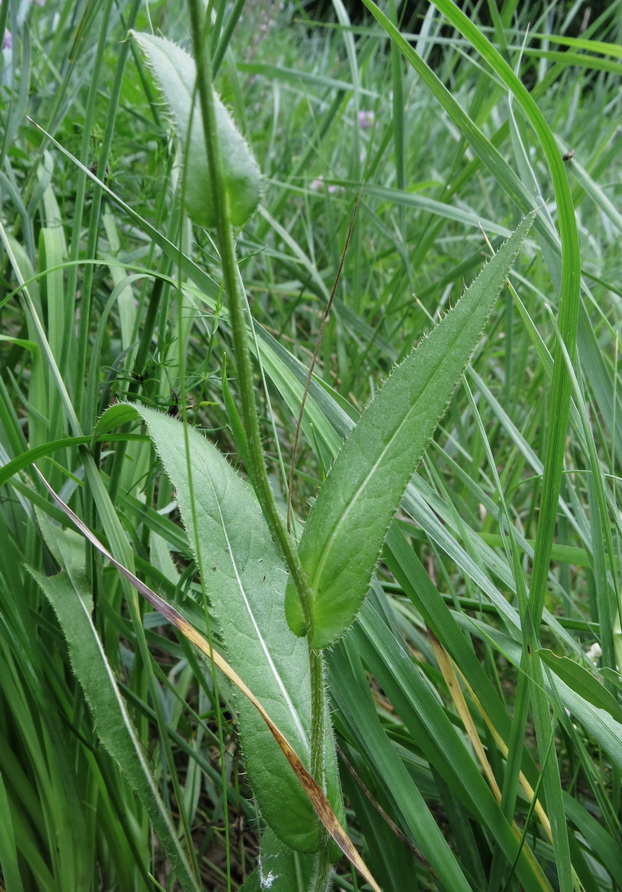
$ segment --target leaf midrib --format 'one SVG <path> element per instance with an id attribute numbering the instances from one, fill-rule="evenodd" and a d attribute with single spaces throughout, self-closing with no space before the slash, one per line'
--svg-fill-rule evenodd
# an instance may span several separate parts
<path id="1" fill-rule="evenodd" d="M 362 492 L 367 486 L 370 479 L 375 473 L 376 469 L 384 458 L 402 429 L 427 393 L 434 380 L 434 373 L 443 364 L 444 354 L 430 373 L 428 382 L 423 387 L 419 395 L 393 433 L 366 476 L 357 489 L 346 509 L 338 519 L 321 553 L 312 577 L 313 592 L 317 592 L 317 586 L 330 555 L 335 540 L 355 506 L 359 502 Z M 460 333 L 457 333 L 455 337 L 450 340 L 449 346 L 454 343 Z M 418 456 L 416 464 L 418 464 L 421 456 Z"/>
<path id="2" fill-rule="evenodd" d="M 237 564 L 221 508 L 220 501 L 216 492 L 212 478 L 202 456 L 199 453 L 198 458 L 202 467 L 203 475 L 207 480 L 212 496 L 218 512 L 218 517 L 227 546 L 226 551 L 229 557 L 235 576 L 236 583 L 255 633 L 258 642 L 278 687 L 291 715 L 301 741 L 307 749 L 307 756 L 309 752 L 309 741 L 298 710 L 293 701 L 278 669 L 274 662 L 247 595 Z M 229 485 L 226 480 L 225 486 Z"/>

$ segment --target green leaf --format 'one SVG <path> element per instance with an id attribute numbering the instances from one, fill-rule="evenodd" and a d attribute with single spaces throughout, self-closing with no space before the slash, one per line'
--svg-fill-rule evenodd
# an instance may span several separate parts
<path id="1" fill-rule="evenodd" d="M 578 693 L 557 673 L 545 673 L 543 681 L 545 690 L 549 699 L 570 712 L 598 742 L 611 757 L 622 772 L 622 723 L 617 721 L 608 710 L 595 705 L 590 700 Z M 454 612 L 454 618 L 482 640 L 487 641 L 495 647 L 499 653 L 517 668 L 521 666 L 521 650 L 519 645 L 507 635 L 473 617 L 466 617 Z M 537 657 L 540 651 L 534 651 Z"/>
<path id="2" fill-rule="evenodd" d="M 308 768 L 310 763 L 311 692 L 307 644 L 289 631 L 282 606 L 287 574 L 267 529 L 254 493 L 206 438 L 163 413 L 138 405 L 124 408 L 145 421 L 166 473 L 175 487 L 180 512 L 201 571 L 204 588 L 210 604 L 210 616 L 216 620 L 224 645 L 226 659 L 258 698 Z M 233 691 L 246 770 L 263 816 L 275 833 L 291 848 L 306 852 L 316 852 L 320 839 L 320 826 L 307 795 L 255 708 Z M 327 738 L 327 795 L 340 821 L 342 816 L 341 796 L 332 737 Z M 115 407 L 103 416 L 98 429 L 107 429 L 109 417 L 127 422 L 127 414 Z M 187 465 L 185 434 L 187 434 L 191 467 Z"/>
<path id="3" fill-rule="evenodd" d="M 40 530 L 48 548 L 61 568 L 65 571 L 79 597 L 84 600 L 84 605 L 89 615 L 93 613 L 93 597 L 85 581 L 85 557 L 84 538 L 76 531 L 72 529 L 67 529 L 53 522 L 45 513 L 35 506 L 35 512 Z"/>
<path id="4" fill-rule="evenodd" d="M 136 419 L 136 411 L 134 407 L 126 403 L 117 403 L 106 410 L 97 423 L 94 430 L 93 440 L 97 441 L 105 438 L 105 436 L 118 427 L 130 423 Z"/>
<path id="5" fill-rule="evenodd" d="M 590 812 L 564 791 L 563 795 L 565 811 L 569 820 L 575 824 L 593 851 L 597 854 L 616 884 L 622 887 L 622 851 L 618 840 L 613 839 L 599 821 L 592 816 Z"/>
<path id="6" fill-rule="evenodd" d="M 47 597 L 57 616 L 67 643 L 73 670 L 84 691 L 96 721 L 98 734 L 102 744 L 115 760 L 149 814 L 155 831 L 170 860 L 182 889 L 197 892 L 201 888 L 193 876 L 145 758 L 140 744 L 88 610 L 89 593 L 84 578 L 81 592 L 76 587 L 76 577 L 71 578 L 64 572 L 54 577 L 48 577 L 29 567 L 31 574 Z"/>
<path id="7" fill-rule="evenodd" d="M 551 889 L 543 873 L 529 852 L 529 843 L 520 845 L 507 818 L 500 810 L 497 802 L 473 757 L 473 753 L 443 707 L 437 693 L 411 658 L 404 645 L 385 622 L 372 598 L 366 601 L 344 645 L 358 653 L 366 669 L 378 682 L 424 757 L 475 819 L 478 826 L 485 827 L 509 863 L 513 863 L 520 852 L 515 868 L 523 889 Z M 460 888 L 455 885 L 446 885 L 448 889 Z"/>
<path id="8" fill-rule="evenodd" d="M 533 220 L 533 214 L 525 218 L 510 238 L 481 272 L 456 305 L 432 332 L 389 377 L 343 446 L 320 491 L 301 538 L 299 551 L 302 563 L 309 576 L 312 592 L 312 647 L 321 648 L 331 643 L 347 629 L 363 602 L 392 517 L 480 337 L 495 300 Z M 290 626 L 297 635 L 305 635 L 305 622 L 294 586 L 289 582 L 286 595 L 286 611 Z"/>
<path id="9" fill-rule="evenodd" d="M 262 836 L 260 854 L 258 860 L 258 867 L 248 878 L 241 888 L 239 892 L 260 892 L 264 889 L 269 889 L 273 892 L 307 892 L 312 886 L 314 859 L 310 856 L 294 851 L 286 846 L 271 830 L 267 829 Z"/>
<path id="10" fill-rule="evenodd" d="M 18 860 L 18 856 L 11 812 L 2 775 L 0 772 L 0 813 L 3 817 L 0 823 L 0 868 L 5 886 L 7 892 L 23 892 L 23 886 L 20 875 Z"/>
<path id="11" fill-rule="evenodd" d="M 195 61 L 184 50 L 168 40 L 144 33 L 131 32 L 146 57 L 166 100 L 183 152 L 187 149 L 185 198 L 186 208 L 192 220 L 202 226 L 214 228 L 216 221 L 201 112 L 198 101 L 193 102 L 196 79 Z M 261 173 L 248 144 L 239 132 L 227 110 L 218 97 L 215 97 L 218 137 L 222 154 L 226 193 L 230 204 L 231 221 L 236 227 L 245 224 L 259 204 L 261 189 Z"/>
<path id="12" fill-rule="evenodd" d="M 622 723 L 622 709 L 613 696 L 589 671 L 575 661 L 563 656 L 559 656 L 547 648 L 538 651 L 542 660 L 561 680 L 579 696 L 598 709 L 606 710 L 616 722 Z"/>
<path id="13" fill-rule="evenodd" d="M 580 695 L 557 674 L 551 674 L 547 686 L 551 688 L 561 704 L 579 721 L 609 755 L 619 771 L 622 771 L 622 723 L 614 719 L 608 710 L 596 706 L 586 698 Z"/>
<path id="14" fill-rule="evenodd" d="M 469 890 L 469 886 L 455 856 L 434 819 L 424 798 L 380 723 L 363 668 L 359 648 L 347 637 L 328 652 L 329 677 L 332 695 L 342 721 L 348 722 L 349 735 L 355 739 L 361 752 L 365 754 L 367 764 L 373 767 L 373 772 L 392 805 L 401 825 L 406 828 L 445 888 L 457 892 Z M 373 816 L 370 822 L 381 839 L 387 828 L 372 808 Z M 386 852 L 385 842 L 378 845 Z M 368 845 L 373 848 L 372 840 L 368 839 Z M 395 879 L 395 863 L 392 874 Z"/>

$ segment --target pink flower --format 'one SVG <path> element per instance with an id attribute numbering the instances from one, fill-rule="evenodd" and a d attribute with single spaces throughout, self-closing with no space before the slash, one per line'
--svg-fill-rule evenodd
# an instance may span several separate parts
<path id="1" fill-rule="evenodd" d="M 344 191 L 343 187 L 333 184 L 328 185 L 324 182 L 322 174 L 311 182 L 309 187 L 312 191 L 319 192 L 323 191 L 325 189 L 328 194 L 340 193 Z"/>
<path id="2" fill-rule="evenodd" d="M 367 130 L 371 128 L 375 122 L 375 114 L 373 110 L 369 110 L 365 111 L 364 110 L 359 112 L 359 126 L 361 130 Z"/>
<path id="3" fill-rule="evenodd" d="M 3 38 L 2 49 L 12 49 L 12 37 L 11 32 L 7 29 L 5 29 Z"/>

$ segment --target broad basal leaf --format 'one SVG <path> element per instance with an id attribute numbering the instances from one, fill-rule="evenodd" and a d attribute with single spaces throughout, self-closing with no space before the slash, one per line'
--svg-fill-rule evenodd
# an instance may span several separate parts
<path id="1" fill-rule="evenodd" d="M 482 271 L 460 300 L 425 340 L 392 373 L 344 444 L 320 490 L 301 538 L 299 551 L 302 563 L 309 576 L 312 592 L 312 647 L 321 648 L 331 643 L 346 630 L 363 602 L 390 523 L 411 477 L 450 399 L 481 334 L 500 289 L 533 220 L 530 214 Z M 287 586 L 286 603 L 288 623 L 297 636 L 306 633 L 305 621 L 296 591 L 291 582 Z"/>
<path id="2" fill-rule="evenodd" d="M 203 584 L 210 603 L 210 613 L 218 624 L 228 662 L 259 700 L 308 769 L 310 764 L 311 693 L 307 645 L 289 631 L 282 608 L 287 574 L 273 543 L 253 492 L 209 442 L 192 429 L 187 430 L 191 469 L 187 465 L 183 424 L 159 412 L 138 405 L 114 407 L 99 420 L 98 431 L 140 415 L 145 421 L 165 470 L 175 487 L 179 508 L 203 576 Z M 245 767 L 264 818 L 277 835 L 291 848 L 308 853 L 317 850 L 321 828 L 306 793 L 255 708 L 234 690 Z M 326 743 L 327 795 L 340 820 L 343 815 L 333 740 L 329 737 Z"/>

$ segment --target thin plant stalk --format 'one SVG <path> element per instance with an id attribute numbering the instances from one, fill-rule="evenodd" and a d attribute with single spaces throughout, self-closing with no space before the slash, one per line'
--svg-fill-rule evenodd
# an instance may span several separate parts
<path id="1" fill-rule="evenodd" d="M 218 139 L 210 62 L 203 48 L 203 32 L 199 3 L 195 0 L 189 0 L 189 6 L 194 53 L 196 61 L 198 97 L 204 124 L 205 142 L 217 223 L 217 235 L 224 286 L 228 297 L 234 353 L 237 367 L 242 419 L 247 438 L 252 480 L 257 497 L 274 542 L 282 553 L 299 595 L 309 638 L 312 632 L 311 593 L 308 581 L 299 559 L 295 544 L 288 532 L 279 512 L 268 478 L 262 446 L 254 387 L 249 338 L 247 332 L 243 297 L 240 291 L 233 231 L 228 197 L 225 190 L 222 160 Z M 323 655 L 310 647 L 309 653 L 312 699 L 311 740 L 311 773 L 321 788 L 325 787 L 324 748 L 324 720 L 326 705 Z M 326 885 L 325 869 L 318 869 L 316 877 L 316 889 L 323 889 Z M 327 847 L 323 844 L 320 848 L 321 861 L 327 860 Z"/>

